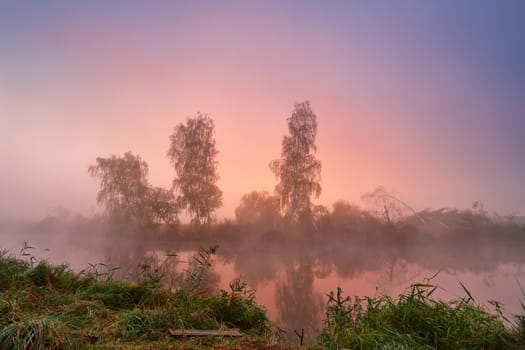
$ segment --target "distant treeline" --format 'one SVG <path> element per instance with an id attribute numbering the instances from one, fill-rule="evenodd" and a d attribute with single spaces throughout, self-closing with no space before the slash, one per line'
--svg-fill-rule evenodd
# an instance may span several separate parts
<path id="1" fill-rule="evenodd" d="M 169 138 L 170 144 L 167 155 L 176 173 L 170 190 L 152 186 L 148 183 L 148 164 L 138 155 L 128 152 L 121 157 L 114 156 L 96 158 L 96 164 L 89 166 L 89 173 L 100 182 L 100 189 L 97 196 L 97 202 L 104 206 L 108 218 L 115 223 L 133 223 L 148 227 L 164 223 L 175 227 L 179 222 L 179 213 L 184 210 L 190 215 L 192 224 L 211 224 L 218 221 L 213 212 L 222 205 L 222 192 L 217 185 L 218 178 L 216 157 L 218 153 L 214 136 L 214 121 L 205 114 L 198 113 L 195 118 L 188 118 L 185 123 L 178 124 Z M 256 192 L 243 197 L 243 202 L 237 211 L 237 217 L 240 222 L 259 220 L 253 216 L 262 215 L 261 220 L 270 219 L 276 223 L 282 219 L 290 223 L 312 222 L 316 208 L 312 205 L 311 196 L 319 196 L 321 192 L 320 179 L 321 163 L 315 156 L 316 147 L 317 119 L 310 106 L 310 101 L 296 103 L 292 115 L 287 119 L 289 135 L 283 137 L 281 157 L 271 161 L 270 168 L 278 180 L 273 197 Z M 266 213 L 273 217 L 265 218 Z"/>
<path id="2" fill-rule="evenodd" d="M 322 190 L 320 185 L 321 163 L 315 156 L 316 149 L 317 119 L 310 106 L 310 102 L 296 103 L 291 116 L 287 119 L 289 135 L 283 137 L 280 158 L 270 161 L 270 169 L 277 177 L 274 195 L 264 191 L 253 191 L 242 196 L 240 205 L 235 209 L 235 222 L 239 224 L 262 225 L 272 229 L 298 227 L 302 230 L 328 231 L 333 230 L 380 232 L 386 227 L 392 236 L 395 232 L 411 232 L 424 227 L 425 233 L 434 234 L 454 231 L 479 230 L 479 222 L 486 224 L 489 217 L 480 202 L 474 202 L 471 211 L 460 211 L 452 209 L 429 210 L 417 212 L 392 193 L 380 186 L 361 197 L 367 210 L 343 200 L 338 201 L 330 208 L 312 203 L 312 197 L 318 197 Z M 119 157 L 114 155 L 104 158 L 100 157 L 89 168 L 89 173 L 100 182 L 100 189 L 97 195 L 97 202 L 105 207 L 105 216 L 112 224 L 129 226 L 134 225 L 148 230 L 167 226 L 173 232 L 177 231 L 180 213 L 184 211 L 189 214 L 193 225 L 216 224 L 222 221 L 213 214 L 222 204 L 222 191 L 217 187 L 218 174 L 216 157 L 218 153 L 214 136 L 214 121 L 206 115 L 199 112 L 195 118 L 188 118 L 185 123 L 178 124 L 169 138 L 170 144 L 167 155 L 176 173 L 170 189 L 152 186 L 148 180 L 148 163 L 130 151 Z"/>

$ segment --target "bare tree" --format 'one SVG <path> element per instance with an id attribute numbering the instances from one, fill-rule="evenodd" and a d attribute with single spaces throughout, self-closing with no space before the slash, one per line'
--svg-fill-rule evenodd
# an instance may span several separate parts
<path id="1" fill-rule="evenodd" d="M 215 183 L 219 180 L 216 157 L 218 153 L 215 146 L 214 129 L 213 120 L 206 115 L 200 113 L 194 118 L 188 118 L 185 124 L 178 124 L 170 137 L 171 144 L 168 153 L 168 157 L 171 161 L 177 175 L 173 182 L 173 187 L 180 192 L 180 205 L 186 208 L 193 217 L 192 222 L 197 224 L 204 223 L 210 224 L 214 210 L 222 205 L 222 192 Z"/>
<path id="2" fill-rule="evenodd" d="M 373 215 L 389 225 L 393 225 L 403 220 L 412 214 L 417 215 L 414 209 L 407 204 L 382 186 L 378 186 L 374 190 L 363 195 L 361 199 L 368 204 L 370 210 Z"/>
<path id="3" fill-rule="evenodd" d="M 296 104 L 291 117 L 287 119 L 290 136 L 284 136 L 282 143 L 281 158 L 274 160 L 270 163 L 270 168 L 274 173 L 279 181 L 275 190 L 280 202 L 281 207 L 285 212 L 286 216 L 295 221 L 301 218 L 311 218 L 311 195 L 319 196 L 321 192 L 320 179 L 321 163 L 315 156 L 316 147 L 315 140 L 317 132 L 317 118 L 311 109 L 310 101 Z"/>

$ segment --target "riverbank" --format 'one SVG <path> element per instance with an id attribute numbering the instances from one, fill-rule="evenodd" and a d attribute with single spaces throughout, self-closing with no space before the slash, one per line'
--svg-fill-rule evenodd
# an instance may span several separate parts
<path id="1" fill-rule="evenodd" d="M 14 257 L 3 251 L 0 255 L 0 349 L 67 349 L 88 348 L 153 349 L 256 348 L 280 349 L 277 329 L 267 318 L 264 310 L 255 303 L 254 294 L 240 282 L 229 291 L 222 291 L 218 294 L 208 294 L 199 287 L 205 265 L 197 266 L 187 274 L 182 287 L 173 292 L 159 288 L 157 279 L 145 269 L 140 284 L 134 284 L 113 280 L 111 270 L 104 270 L 102 266 L 92 266 L 79 273 L 74 273 L 65 266 L 54 266 L 44 262 L 34 264 L 34 260 L 22 252 L 22 256 Z M 189 337 L 185 338 L 175 338 L 169 334 L 169 329 L 211 329 L 215 330 L 238 329 L 245 335 L 242 339 Z"/>
<path id="2" fill-rule="evenodd" d="M 79 273 L 74 273 L 65 266 L 55 266 L 42 261 L 38 263 L 23 249 L 17 257 L 5 251 L 0 252 L 0 349 L 75 349 L 79 348 L 102 349 L 294 349 L 298 347 L 285 344 L 282 332 L 267 317 L 264 309 L 255 302 L 255 293 L 239 280 L 230 284 L 230 290 L 217 293 L 207 292 L 203 284 L 209 250 L 203 250 L 196 256 L 191 269 L 186 272 L 173 292 L 160 288 L 160 277 L 143 265 L 140 283 L 133 284 L 114 280 L 111 269 L 104 269 L 103 265 L 92 265 Z M 347 348 L 352 349 L 455 349 L 459 348 L 480 349 L 515 349 L 524 344 L 524 313 L 516 319 L 505 321 L 501 313 L 492 314 L 477 306 L 466 288 L 464 298 L 446 302 L 433 299 L 432 295 L 437 288 L 429 283 L 414 285 L 396 299 L 385 296 L 357 298 L 346 297 L 340 289 L 330 295 L 326 306 L 323 332 L 311 343 L 300 348 L 319 349 Z M 237 329 L 245 335 L 240 338 L 218 337 L 190 337 L 176 338 L 169 334 L 171 329 L 201 329 L 220 330 Z"/>

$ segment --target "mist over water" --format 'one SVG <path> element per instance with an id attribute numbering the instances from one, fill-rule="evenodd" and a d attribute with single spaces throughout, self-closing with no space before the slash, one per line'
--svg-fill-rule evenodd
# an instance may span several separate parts
<path id="1" fill-rule="evenodd" d="M 405 220 L 403 225 L 389 226 L 370 219 L 355 220 L 350 226 L 342 226 L 333 222 L 325 228 L 312 229 L 292 227 L 269 228 L 262 225 L 218 224 L 210 228 L 186 226 L 173 230 L 163 227 L 148 230 L 135 227 L 112 226 L 102 217 L 89 218 L 65 212 L 34 222 L 0 221 L 0 246 L 16 255 L 26 242 L 33 248 L 26 250 L 37 259 L 59 264 L 66 263 L 76 271 L 87 268 L 89 264 L 105 263 L 108 268 L 117 268 L 113 277 L 136 282 L 145 263 L 156 271 L 162 269 L 173 276 L 189 268 L 192 260 L 191 256 L 201 248 L 214 247 L 213 263 L 207 274 L 205 284 L 208 292 L 229 288 L 229 284 L 236 279 L 246 282 L 250 289 L 256 290 L 257 302 L 266 308 L 271 319 L 284 329 L 289 342 L 299 341 L 293 330 L 304 330 L 306 339 L 311 339 L 321 330 L 325 303 L 329 292 L 341 287 L 346 295 L 355 296 L 386 294 L 396 296 L 413 283 L 420 282 L 438 285 L 437 297 L 447 299 L 464 297 L 465 293 L 459 282 L 465 285 L 478 303 L 493 311 L 489 301 L 496 300 L 503 303 L 505 314 L 509 316 L 520 312 L 520 284 L 525 286 L 525 225 L 510 219 L 496 219 L 469 211 L 445 211 L 423 212 Z M 174 287 L 173 281 L 166 277 L 163 281 L 165 287 Z M 174 253 L 176 257 L 165 257 Z"/>
<path id="2" fill-rule="evenodd" d="M 193 268 L 203 266 L 198 293 L 214 293 L 246 285 L 292 344 L 298 342 L 297 332 L 312 340 L 322 329 L 328 294 L 341 286 L 345 296 L 398 295 L 415 282 L 439 286 L 432 296 L 448 300 L 471 295 L 492 313 L 491 299 L 502 303 L 505 316 L 523 313 L 525 273 L 525 216 L 499 216 L 488 211 L 525 214 L 525 93 L 525 1 L 471 3 L 450 1 L 418 2 L 319 1 L 295 2 L 272 1 L 168 2 L 151 4 L 92 0 L 87 6 L 74 2 L 0 2 L 0 251 L 34 262 L 43 260 L 139 284 L 150 278 L 167 290 L 181 288 Z M 37 220 L 58 204 L 66 208 Z"/>

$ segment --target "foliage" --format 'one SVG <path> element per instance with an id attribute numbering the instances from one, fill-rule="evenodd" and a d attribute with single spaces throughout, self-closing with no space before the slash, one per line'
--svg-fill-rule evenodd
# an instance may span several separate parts
<path id="1" fill-rule="evenodd" d="M 327 207 L 323 205 L 316 205 L 313 207 L 312 214 L 312 218 L 316 229 L 318 230 L 322 230 L 326 229 L 329 225 L 329 219 L 330 213 Z"/>
<path id="2" fill-rule="evenodd" d="M 117 267 L 111 267 L 105 263 L 88 263 L 88 267 L 84 269 L 79 272 L 79 276 L 84 278 L 85 280 L 102 281 L 108 281 L 113 280 L 114 275 L 115 271 L 121 269 Z"/>
<path id="3" fill-rule="evenodd" d="M 67 265 L 52 266 L 45 261 L 40 261 L 36 266 L 27 272 L 27 276 L 34 285 L 40 288 L 45 288 L 49 290 L 54 290 L 64 292 L 74 292 L 83 285 L 90 282 L 89 280 L 83 280 L 79 275 L 75 274 L 68 269 Z"/>
<path id="4" fill-rule="evenodd" d="M 334 203 L 332 211 L 330 214 L 330 224 L 333 228 L 340 229 L 348 229 L 357 224 L 363 218 L 363 214 L 359 207 L 351 204 L 347 201 L 339 200 Z"/>
<path id="5" fill-rule="evenodd" d="M 149 226 L 156 223 L 163 223 L 174 224 L 178 223 L 177 215 L 179 210 L 179 206 L 172 192 L 161 188 L 151 186 L 147 181 L 148 167 L 146 162 L 141 159 L 139 155 L 134 155 L 130 152 L 126 152 L 123 157 L 117 157 L 113 155 L 107 158 L 98 157 L 95 165 L 91 165 L 88 170 L 91 175 L 101 180 L 100 189 L 97 195 L 97 202 L 104 205 L 109 218 L 114 222 L 120 224 L 135 223 L 144 226 Z"/>
<path id="6" fill-rule="evenodd" d="M 213 258 L 219 246 L 212 246 L 208 248 L 200 248 L 198 252 L 192 257 L 189 268 L 185 273 L 184 279 L 181 284 L 181 289 L 191 294 L 199 294 L 208 293 L 208 289 L 211 285 L 210 267 L 212 266 Z"/>
<path id="7" fill-rule="evenodd" d="M 119 281 L 109 281 L 105 282 L 97 282 L 87 287 L 81 294 L 82 299 L 101 302 L 106 306 L 117 309 L 128 309 L 141 303 L 148 297 L 150 296 L 151 292 L 148 288 L 146 288 Z"/>
<path id="8" fill-rule="evenodd" d="M 168 153 L 168 157 L 171 161 L 178 177 L 173 180 L 173 187 L 180 192 L 180 204 L 188 210 L 193 216 L 193 222 L 198 224 L 203 223 L 210 224 L 214 210 L 222 205 L 222 193 L 216 184 L 218 180 L 216 157 L 218 153 L 215 146 L 214 129 L 213 120 L 207 116 L 199 113 L 195 118 L 188 118 L 185 124 L 178 124 L 170 137 L 171 144 Z"/>
<path id="9" fill-rule="evenodd" d="M 72 348 L 70 342 L 61 335 L 57 329 L 57 325 L 45 318 L 40 319 L 28 319 L 12 323 L 0 330 L 0 348 L 7 350 L 17 350 L 21 349 L 30 350 L 35 350 L 59 348 Z"/>
<path id="10" fill-rule="evenodd" d="M 17 288 L 26 281 L 25 274 L 29 268 L 29 264 L 23 260 L 19 259 L 9 256 L 7 250 L 0 250 L 0 292 L 6 290 L 10 288 Z"/>
<path id="11" fill-rule="evenodd" d="M 91 165 L 88 170 L 91 175 L 101 180 L 100 189 L 97 195 L 97 203 L 105 205 L 107 212 L 112 219 L 123 222 L 132 221 L 144 222 L 144 204 L 148 189 L 148 183 L 147 179 L 148 171 L 148 164 L 137 155 L 134 155 L 130 152 L 126 152 L 123 157 L 117 157 L 113 155 L 108 158 L 97 157 L 96 161 L 96 165 Z"/>
<path id="12" fill-rule="evenodd" d="M 2 251 L 0 255 L 0 277 L 4 277 L 6 271 L 15 272 L 15 276 L 7 280 L 0 292 L 0 349 L 24 349 L 130 348 L 148 348 L 154 343 L 156 348 L 186 348 L 195 341 L 190 339 L 177 342 L 167 334 L 169 329 L 183 328 L 198 329 L 218 329 L 226 327 L 237 327 L 251 335 L 257 344 L 263 344 L 265 333 L 270 330 L 270 324 L 264 312 L 255 302 L 254 292 L 250 290 L 241 282 L 232 283 L 231 291 L 218 294 L 204 294 L 183 289 L 172 291 L 160 289 L 154 284 L 135 285 L 124 282 L 108 280 L 104 276 L 97 281 L 95 266 L 80 274 L 74 274 L 64 265 L 56 266 L 41 262 L 32 268 L 29 264 Z M 237 347 L 238 341 L 220 339 L 206 341 L 204 348 L 220 345 L 224 349 Z M 211 250 L 207 249 L 196 256 L 195 263 L 204 269 L 211 264 Z"/>
<path id="13" fill-rule="evenodd" d="M 180 206 L 172 191 L 158 187 L 149 187 L 146 210 L 149 210 L 150 220 L 154 223 L 165 223 L 169 225 L 176 225 L 179 223 L 178 214 Z"/>
<path id="14" fill-rule="evenodd" d="M 266 225 L 273 227 L 277 224 L 280 219 L 279 205 L 279 201 L 277 197 L 271 196 L 265 191 L 259 192 L 253 191 L 248 194 L 242 196 L 240 205 L 235 210 L 236 222 L 242 224 L 253 224 Z"/>
<path id="15" fill-rule="evenodd" d="M 316 147 L 315 140 L 317 132 L 317 118 L 311 109 L 310 101 L 296 104 L 291 117 L 287 119 L 290 136 L 284 136 L 282 143 L 281 158 L 274 160 L 270 163 L 270 168 L 279 180 L 275 190 L 287 217 L 293 220 L 306 219 L 311 219 L 311 195 L 318 197 L 321 192 L 320 179 L 321 163 L 315 156 Z"/>
<path id="16" fill-rule="evenodd" d="M 246 283 L 238 279 L 229 283 L 230 291 L 222 290 L 220 296 L 210 298 L 210 305 L 216 316 L 219 321 L 225 323 L 227 326 L 239 328 L 244 331 L 254 331 L 260 333 L 268 332 L 270 323 L 264 311 L 255 303 L 255 291 L 249 289 Z"/>
<path id="17" fill-rule="evenodd" d="M 339 287 L 336 294 L 330 292 L 327 305 L 324 331 L 317 340 L 329 349 L 345 347 L 351 349 L 382 349 L 386 348 L 409 349 L 508 349 L 515 348 L 518 343 L 518 334 L 505 327 L 502 319 L 489 313 L 475 304 L 470 292 L 465 288 L 466 298 L 446 302 L 434 299 L 432 295 L 438 287 L 428 284 L 414 284 L 396 299 L 386 296 L 355 298 L 353 302 L 350 297 L 342 297 L 342 292 Z"/>
<path id="18" fill-rule="evenodd" d="M 518 332 L 519 338 L 519 343 L 523 346 L 525 346 L 525 291 L 519 282 L 518 282 L 522 295 L 524 299 L 520 300 L 521 308 L 522 312 L 520 315 L 516 315 L 515 318 L 515 323 L 514 323 L 516 331 Z"/>

